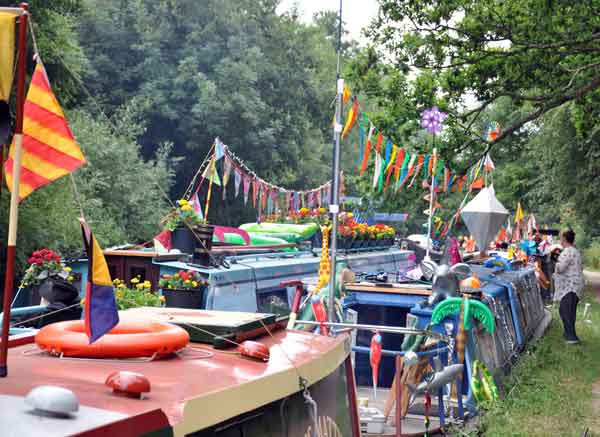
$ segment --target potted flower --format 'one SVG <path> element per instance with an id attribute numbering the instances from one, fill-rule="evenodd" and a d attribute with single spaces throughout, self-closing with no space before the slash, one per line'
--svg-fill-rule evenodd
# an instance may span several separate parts
<path id="1" fill-rule="evenodd" d="M 65 297 L 70 301 L 78 298 L 78 293 L 76 288 L 72 284 L 75 278 L 71 271 L 70 267 L 65 266 L 57 253 L 49 249 L 41 249 L 33 252 L 31 256 L 28 260 L 29 266 L 22 280 L 22 287 L 31 286 L 31 294 L 28 304 L 33 305 L 38 305 L 43 297 L 52 304 L 52 300 L 64 300 Z"/>
<path id="2" fill-rule="evenodd" d="M 208 285 L 208 281 L 195 271 L 186 271 L 182 270 L 173 275 L 164 274 L 159 283 L 162 293 L 165 298 L 166 306 L 171 307 L 195 309 L 201 309 L 203 301 L 204 293 Z"/>
<path id="3" fill-rule="evenodd" d="M 338 239 L 337 244 L 338 248 L 343 249 L 350 249 L 355 235 L 352 227 L 348 225 L 340 225 L 338 231 Z"/>
<path id="4" fill-rule="evenodd" d="M 173 208 L 169 214 L 164 219 L 164 225 L 165 229 L 171 231 L 171 242 L 172 248 L 180 250 L 183 253 L 194 254 L 198 246 L 204 253 L 212 249 L 213 226 L 209 225 L 205 219 L 201 219 L 199 215 L 188 201 L 184 199 L 177 200 L 177 207 Z"/>
<path id="5" fill-rule="evenodd" d="M 151 289 L 152 287 L 150 281 L 145 281 L 141 282 L 138 277 L 131 280 L 131 285 L 129 288 L 124 281 L 120 279 L 114 279 L 113 284 L 115 288 L 115 293 L 116 303 L 119 310 L 124 310 L 129 308 L 142 307 L 160 307 L 164 305 L 165 297 L 160 295 Z"/>

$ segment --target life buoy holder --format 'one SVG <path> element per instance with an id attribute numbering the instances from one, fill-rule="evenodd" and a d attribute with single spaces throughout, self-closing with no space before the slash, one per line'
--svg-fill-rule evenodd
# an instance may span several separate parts
<path id="1" fill-rule="evenodd" d="M 498 399 L 498 389 L 489 371 L 485 365 L 478 360 L 475 360 L 472 365 L 472 375 L 470 383 L 473 396 L 478 403 L 489 401 L 494 401 Z"/>
<path id="2" fill-rule="evenodd" d="M 85 329 L 84 320 L 76 320 L 54 323 L 44 327 L 36 334 L 35 341 L 39 348 L 54 355 L 61 355 L 67 357 L 90 358 L 123 358 L 164 357 L 185 348 L 190 340 L 189 334 L 183 329 L 173 324 L 140 320 L 121 320 L 118 325 L 94 343 L 90 345 Z"/>

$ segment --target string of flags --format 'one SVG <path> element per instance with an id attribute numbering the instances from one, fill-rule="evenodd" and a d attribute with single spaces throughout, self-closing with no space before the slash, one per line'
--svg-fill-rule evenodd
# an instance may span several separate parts
<path id="1" fill-rule="evenodd" d="M 437 192 L 461 192 L 465 189 L 481 189 L 484 185 L 483 175 L 480 171 L 483 159 L 485 170 L 489 172 L 494 169 L 494 163 L 488 154 L 474 165 L 464 174 L 460 174 L 448 168 L 442 160 L 432 154 L 416 152 L 395 144 L 392 140 L 384 137 L 382 132 L 377 130 L 375 126 L 364 113 L 359 113 L 359 103 L 356 95 L 352 99 L 352 106 L 348 112 L 342 133 L 343 139 L 357 123 L 359 130 L 360 153 L 358 162 L 359 176 L 366 174 L 370 159 L 374 158 L 374 171 L 372 179 L 372 188 L 380 193 L 388 192 L 388 188 L 396 193 L 403 188 L 411 188 L 421 173 L 423 187 L 430 188 L 429 181 L 433 179 Z M 436 106 L 423 112 L 421 119 L 421 126 L 434 136 L 441 132 L 443 122 L 448 115 L 440 111 Z M 501 130 L 499 123 L 493 121 L 488 123 L 484 132 L 483 139 L 490 142 L 495 141 Z M 345 103 L 350 100 L 350 92 L 345 86 L 343 101 Z"/>
<path id="2" fill-rule="evenodd" d="M 252 170 L 226 145 L 217 137 L 214 144 L 214 153 L 211 159 L 211 163 L 205 167 L 199 184 L 190 198 L 195 198 L 204 180 L 212 181 L 212 183 L 221 187 L 223 201 L 227 198 L 228 186 L 233 179 L 234 198 L 238 198 L 241 193 L 243 195 L 244 205 L 250 204 L 259 211 L 259 214 L 271 214 L 278 210 L 283 211 L 297 210 L 304 207 L 310 209 L 328 205 L 331 193 L 332 185 L 331 180 L 317 187 L 304 190 L 295 190 L 282 187 L 267 181 L 259 176 Z M 343 171 L 340 175 L 340 192 L 344 193 Z M 217 167 L 216 163 L 222 164 Z"/>

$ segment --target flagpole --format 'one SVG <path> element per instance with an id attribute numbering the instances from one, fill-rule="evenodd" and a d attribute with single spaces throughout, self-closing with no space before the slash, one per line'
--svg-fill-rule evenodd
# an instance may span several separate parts
<path id="1" fill-rule="evenodd" d="M 329 289 L 328 318 L 330 322 L 334 321 L 335 314 L 336 268 L 337 234 L 339 207 L 339 183 L 340 161 L 340 138 L 342 130 L 341 120 L 342 116 L 344 81 L 340 76 L 341 39 L 342 31 L 342 0 L 340 0 L 339 7 L 339 13 L 337 51 L 337 60 L 336 83 L 337 88 L 336 111 L 336 118 L 334 128 L 334 138 L 331 200 L 329 209 L 332 216 L 332 223 L 330 243 L 331 251 Z"/>
<path id="2" fill-rule="evenodd" d="M 437 148 L 433 147 L 433 155 L 432 176 L 430 190 L 430 200 L 428 225 L 427 242 L 425 260 L 430 260 L 431 238 L 431 230 L 433 215 L 433 210 L 435 190 L 435 179 L 437 167 Z"/>
<path id="3" fill-rule="evenodd" d="M 215 149 L 215 154 L 212 159 L 212 162 L 208 165 L 210 165 L 210 173 L 208 190 L 206 203 L 205 208 L 204 219 L 208 224 L 208 213 L 211 196 L 213 182 L 215 170 L 216 162 L 216 151 Z"/>
<path id="4" fill-rule="evenodd" d="M 0 377 L 6 377 L 8 373 L 7 363 L 8 343 L 10 324 L 10 316 L 14 282 L 17 234 L 20 178 L 23 135 L 23 120 L 25 85 L 26 54 L 27 48 L 26 43 L 27 37 L 28 3 L 20 3 L 21 13 L 19 20 L 19 29 L 17 74 L 16 121 L 14 139 L 12 186 L 9 214 L 9 221 L 6 269 L 3 300 L 3 312 L 0 351 Z"/>

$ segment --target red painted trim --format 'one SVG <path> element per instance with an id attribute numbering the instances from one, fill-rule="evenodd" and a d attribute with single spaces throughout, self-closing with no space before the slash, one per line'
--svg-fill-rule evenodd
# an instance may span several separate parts
<path id="1" fill-rule="evenodd" d="M 395 387 L 396 407 L 395 412 L 396 426 L 396 430 L 395 437 L 403 437 L 402 430 L 402 383 L 403 361 L 402 357 L 398 355 L 395 360 L 395 380 L 396 384 Z"/>
<path id="2" fill-rule="evenodd" d="M 356 395 L 356 387 L 354 377 L 354 372 L 351 360 L 351 353 L 346 357 L 345 364 L 346 375 L 347 385 L 347 393 L 350 409 L 350 416 L 352 433 L 352 437 L 361 437 L 359 416 Z"/>
<path id="3" fill-rule="evenodd" d="M 36 331 L 31 333 L 27 333 L 10 336 L 8 340 L 8 349 L 13 348 L 25 345 L 34 343 L 36 334 Z"/>
<path id="4" fill-rule="evenodd" d="M 72 437 L 122 437 L 141 436 L 153 432 L 164 431 L 160 434 L 153 434 L 153 437 L 164 436 L 172 436 L 173 432 L 166 416 L 161 409 L 156 409 L 151 411 L 134 416 L 77 434 L 73 434 Z"/>
<path id="5" fill-rule="evenodd" d="M 15 271 L 16 246 L 7 246 L 7 258 L 5 282 L 3 301 L 3 309 L 2 330 L 0 338 L 0 377 L 4 377 L 7 376 L 7 366 L 8 344 L 10 324 L 10 312 L 13 294 L 14 279 Z"/>

